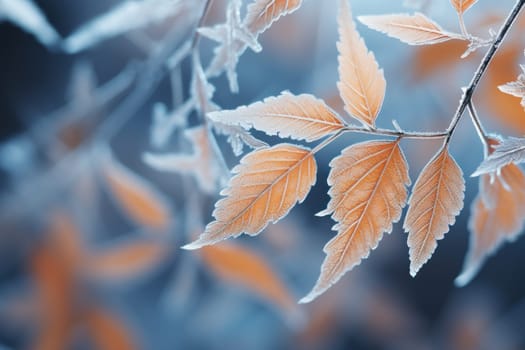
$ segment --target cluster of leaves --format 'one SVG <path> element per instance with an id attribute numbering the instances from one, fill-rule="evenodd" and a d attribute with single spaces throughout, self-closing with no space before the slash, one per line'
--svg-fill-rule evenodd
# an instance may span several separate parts
<path id="1" fill-rule="evenodd" d="M 310 142 L 325 139 L 313 149 L 286 143 L 255 150 L 242 158 L 226 188 L 220 192 L 224 197 L 217 202 L 213 215 L 215 219 L 198 239 L 183 248 L 196 249 L 242 234 L 257 235 L 269 224 L 286 216 L 293 206 L 303 201 L 316 181 L 316 153 L 346 131 L 397 137 L 393 140 L 375 140 L 349 146 L 330 162 L 331 171 L 328 177 L 330 201 L 326 209 L 317 215 L 330 215 L 336 222 L 334 229 L 338 234 L 323 248 L 326 255 L 318 281 L 312 290 L 301 302 L 309 302 L 324 292 L 376 248 L 384 232 L 391 232 L 394 223 L 400 219 L 404 206 L 408 205 L 403 227 L 408 234 L 410 273 L 413 277 L 429 259 L 463 207 L 465 183 L 461 169 L 449 152 L 449 144 L 457 120 L 443 133 L 410 133 L 396 126 L 396 130 L 378 129 L 375 124 L 385 94 L 386 84 L 383 72 L 357 31 L 347 1 L 341 1 L 339 12 L 339 81 L 337 85 L 348 115 L 361 122 L 362 126 L 349 124 L 320 99 L 308 94 L 294 95 L 289 92 L 229 111 L 212 111 L 207 114 L 207 121 L 242 128 L 248 131 L 252 128 L 270 135 Z M 489 156 L 474 175 L 485 173 L 480 182 L 480 195 L 474 204 L 470 223 L 471 245 L 462 274 L 457 279 L 457 284 L 465 284 L 474 276 L 484 259 L 498 248 L 504 241 L 514 239 L 522 230 L 525 219 L 525 199 L 523 195 L 523 172 L 515 164 L 523 160 L 523 139 L 510 139 L 499 144 L 498 138 L 482 134 Z M 463 40 L 470 44 L 465 56 L 481 47 L 491 45 L 495 39 L 494 33 L 486 40 L 468 34 L 462 16 L 477 1 L 451 1 L 458 14 L 462 34 L 447 31 L 422 13 L 358 17 L 360 21 L 369 27 L 412 45 L 430 45 L 452 40 Z M 400 145 L 401 140 L 408 137 L 445 139 L 443 145 L 420 173 L 408 199 L 408 165 Z M 501 90 L 523 98 L 523 76 L 518 81 L 502 86 Z"/>

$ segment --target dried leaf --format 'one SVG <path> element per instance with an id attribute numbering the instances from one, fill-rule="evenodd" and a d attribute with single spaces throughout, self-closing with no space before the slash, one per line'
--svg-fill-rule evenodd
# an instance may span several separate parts
<path id="1" fill-rule="evenodd" d="M 207 193 L 215 193 L 219 174 L 218 166 L 215 159 L 212 154 L 212 150 L 209 138 L 208 131 L 206 126 L 200 126 L 185 130 L 184 136 L 191 142 L 193 150 L 193 154 L 154 154 L 148 153 L 144 154 L 143 159 L 147 164 L 156 169 L 162 171 L 167 171 L 190 175 L 194 176 L 200 188 Z"/>
<path id="2" fill-rule="evenodd" d="M 252 128 L 262 131 L 269 135 L 277 135 L 281 137 L 289 137 L 296 140 L 313 141 L 340 130 L 344 125 L 334 112 L 321 100 L 307 94 L 295 95 L 284 91 L 280 96 L 267 98 L 263 101 L 254 103 L 248 106 L 242 106 L 234 110 L 218 111 L 207 114 L 212 121 L 232 125 L 238 125 L 248 130 Z"/>
<path id="3" fill-rule="evenodd" d="M 460 16 L 465 12 L 473 5 L 479 0 L 450 0 L 451 3 L 454 7 Z"/>
<path id="4" fill-rule="evenodd" d="M 238 246 L 225 242 L 214 246 L 203 247 L 200 252 L 203 261 L 212 272 L 227 283 L 237 284 L 249 290 L 274 304 L 279 308 L 288 312 L 292 312 L 296 311 L 296 303 L 290 292 L 270 266 L 265 261 L 265 260 L 253 252 L 243 247 Z"/>
<path id="5" fill-rule="evenodd" d="M 448 146 L 444 146 L 425 167 L 420 174 L 414 186 L 409 203 L 409 208 L 405 218 L 404 227 L 405 231 L 409 233 L 408 238 L 408 245 L 410 249 L 410 275 L 415 276 L 417 272 L 430 258 L 437 246 L 437 240 L 442 239 L 463 207 L 465 185 L 461 169 L 449 153 Z"/>
<path id="6" fill-rule="evenodd" d="M 111 155 L 108 154 L 102 165 L 101 169 L 108 188 L 111 193 L 113 198 L 127 216 L 138 224 L 158 230 L 164 230 L 169 226 L 171 214 L 170 206 L 166 198 L 148 182 L 112 159 Z"/>
<path id="7" fill-rule="evenodd" d="M 424 45 L 435 44 L 454 39 L 462 39 L 461 35 L 453 33 L 447 32 L 431 19 L 420 13 L 415 13 L 414 15 L 404 14 L 395 14 L 371 16 L 360 16 L 358 19 L 370 28 L 381 32 L 391 37 L 398 39 L 403 42 L 412 45 Z"/>
<path id="8" fill-rule="evenodd" d="M 241 234 L 257 235 L 271 222 L 275 222 L 284 217 L 297 202 L 302 202 L 316 181 L 317 166 L 312 152 L 308 149 L 288 144 L 280 144 L 273 147 L 254 151 L 245 156 L 238 165 L 232 171 L 235 175 L 230 181 L 228 187 L 220 193 L 227 197 L 217 201 L 213 215 L 216 220 L 207 225 L 205 231 L 196 241 L 185 246 L 184 249 L 195 249 L 218 242 L 232 236 L 236 237 Z"/>
<path id="9" fill-rule="evenodd" d="M 503 141 L 499 145 L 495 146 L 495 151 L 491 154 L 483 161 L 472 175 L 473 176 L 477 176 L 497 171 L 506 165 L 513 163 L 517 164 L 525 162 L 525 138 L 520 138 L 510 137 Z"/>
<path id="10" fill-rule="evenodd" d="M 91 308 L 85 313 L 84 320 L 89 332 L 92 337 L 97 348 L 107 350 L 127 350 L 138 349 L 138 346 L 134 342 L 132 334 L 121 321 L 117 319 L 102 308 Z"/>
<path id="11" fill-rule="evenodd" d="M 327 256 L 321 268 L 321 274 L 313 290 L 299 302 L 303 303 L 310 302 L 325 291 L 362 260 L 368 256 L 371 250 L 376 248 L 384 232 L 391 232 L 393 222 L 397 222 L 406 203 L 407 195 L 406 187 L 410 182 L 406 160 L 399 146 L 399 141 L 375 141 L 365 142 L 351 146 L 342 151 L 340 156 L 331 161 L 330 165 L 332 169 L 328 178 L 328 183 L 331 187 L 329 193 L 331 199 L 326 209 L 317 215 L 328 215 L 332 213 L 332 217 L 337 223 L 333 228 L 339 233 L 323 248 Z"/>
<path id="12" fill-rule="evenodd" d="M 129 279 L 141 275 L 155 267 L 164 259 L 167 251 L 166 247 L 158 242 L 143 240 L 136 240 L 118 244 L 114 246 L 95 251 L 89 257 L 85 265 L 87 272 L 92 276 L 110 281 Z"/>
<path id="13" fill-rule="evenodd" d="M 476 275 L 486 258 L 495 253 L 500 246 L 506 241 L 513 241 L 523 230 L 525 222 L 525 176 L 520 168 L 512 163 L 501 168 L 501 174 L 492 181 L 490 175 L 483 175 L 480 179 L 480 186 L 479 193 L 472 206 L 472 212 L 469 222 L 469 229 L 471 233 L 470 245 L 462 272 L 455 280 L 456 285 L 464 286 Z"/>
<path id="14" fill-rule="evenodd" d="M 247 14 L 244 20 L 244 25 L 253 33 L 257 35 L 263 32 L 269 28 L 273 22 L 277 21 L 280 17 L 291 13 L 298 9 L 301 6 L 302 0 L 254 0 L 247 8 Z"/>
<path id="15" fill-rule="evenodd" d="M 339 66 L 339 81 L 337 85 L 341 96 L 345 104 L 345 109 L 350 115 L 368 126 L 375 127 L 375 120 L 380 110 L 385 95 L 386 83 L 383 72 L 379 67 L 372 52 L 369 52 L 363 40 L 360 36 L 356 29 L 347 0 L 341 0 L 340 4 L 338 20 L 339 36 L 340 38 L 337 44 L 339 54 L 338 58 Z"/>

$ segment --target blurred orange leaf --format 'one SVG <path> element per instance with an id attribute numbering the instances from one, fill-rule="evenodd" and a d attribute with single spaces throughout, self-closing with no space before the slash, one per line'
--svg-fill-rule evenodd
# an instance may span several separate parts
<path id="1" fill-rule="evenodd" d="M 36 284 L 36 289 L 39 307 L 38 314 L 39 327 L 37 336 L 33 341 L 31 349 L 42 350 L 50 350 L 67 348 L 69 330 L 72 319 L 72 313 L 73 277 L 71 273 L 71 269 L 67 262 L 62 260 L 60 255 L 49 246 L 43 246 L 34 252 L 30 262 L 31 274 Z"/>
<path id="2" fill-rule="evenodd" d="M 101 308 L 90 308 L 84 316 L 85 323 L 98 349 L 103 350 L 125 350 L 138 349 L 138 347 L 133 340 L 132 335 L 122 322 Z"/>
<path id="3" fill-rule="evenodd" d="M 513 164 L 501 168 L 501 173 L 497 176 L 488 174 L 481 177 L 479 193 L 472 206 L 472 212 L 469 223 L 469 228 L 471 233 L 469 250 L 461 274 L 456 278 L 455 283 L 462 286 L 468 283 L 476 274 L 487 257 L 491 255 L 506 241 L 512 241 L 522 232 L 525 222 L 525 175 L 519 167 Z M 492 182 L 490 176 L 495 176 Z"/>
<path id="4" fill-rule="evenodd" d="M 290 292 L 270 266 L 259 256 L 246 248 L 224 242 L 222 244 L 201 248 L 200 253 L 203 261 L 209 270 L 213 272 L 216 276 L 228 283 L 232 283 L 240 285 L 274 304 L 279 308 L 283 309 L 289 312 L 296 311 L 296 303 Z"/>
<path id="5" fill-rule="evenodd" d="M 155 229 L 162 230 L 167 228 L 170 222 L 171 213 L 167 199 L 147 181 L 115 161 L 108 155 L 102 166 L 102 171 L 108 187 L 114 199 L 130 219 L 141 225 Z"/>
<path id="6" fill-rule="evenodd" d="M 165 257 L 168 250 L 159 242 L 144 240 L 135 240 L 121 243 L 117 245 L 97 251 L 93 252 L 86 263 L 85 267 L 89 273 L 95 277 L 106 279 L 112 281 L 133 278 L 146 272 L 157 266 Z"/>

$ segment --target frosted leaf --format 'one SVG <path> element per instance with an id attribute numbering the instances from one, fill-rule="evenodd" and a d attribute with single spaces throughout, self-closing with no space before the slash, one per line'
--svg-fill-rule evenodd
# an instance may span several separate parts
<path id="1" fill-rule="evenodd" d="M 220 175 L 218 165 L 212 153 L 212 146 L 209 139 L 207 127 L 203 126 L 185 130 L 184 136 L 192 143 L 193 152 L 190 154 L 183 154 L 175 153 L 161 154 L 145 153 L 143 157 L 144 162 L 153 168 L 162 171 L 167 171 L 194 176 L 200 188 L 207 193 L 215 193 L 216 189 L 217 181 Z"/>
<path id="2" fill-rule="evenodd" d="M 248 46 L 255 52 L 260 52 L 262 49 L 261 45 L 257 42 L 257 37 L 242 24 L 240 18 L 240 8 L 243 3 L 239 0 L 233 0 L 228 3 L 225 23 L 216 25 L 212 27 L 203 27 L 198 29 L 199 34 L 200 34 L 219 43 L 231 45 L 235 40 L 239 41 Z"/>
<path id="3" fill-rule="evenodd" d="M 43 45 L 50 46 L 57 44 L 60 39 L 59 35 L 47 20 L 45 15 L 32 0 L 0 0 L 0 21 L 5 19 L 20 27 L 22 29 L 35 36 Z"/>
<path id="4" fill-rule="evenodd" d="M 196 249 L 219 242 L 230 237 L 236 237 L 243 233 L 251 235 L 258 235 L 269 223 L 276 222 L 286 216 L 293 206 L 304 201 L 311 188 L 316 182 L 317 165 L 311 150 L 288 144 L 279 144 L 273 147 L 256 150 L 243 157 L 239 165 L 232 170 L 233 176 L 230 180 L 227 187 L 221 191 L 221 195 L 226 196 L 216 203 L 213 215 L 215 220 L 207 225 L 204 231 L 197 240 L 183 247 L 185 249 Z"/>
<path id="5" fill-rule="evenodd" d="M 338 223 L 332 227 L 338 234 L 328 242 L 323 249 L 326 254 L 318 280 L 311 292 L 299 302 L 303 303 L 310 302 L 339 280 L 345 273 L 357 265 L 370 254 L 371 250 L 376 248 L 384 232 L 392 232 L 392 224 L 398 221 L 407 198 L 407 191 L 406 187 L 410 182 L 407 163 L 398 141 L 372 141 L 355 144 L 344 149 L 339 156 L 333 159 L 330 163 L 331 170 L 328 178 L 330 201 L 326 209 L 317 215 L 330 215 Z"/>
<path id="6" fill-rule="evenodd" d="M 212 122 L 213 127 L 217 133 L 227 136 L 227 141 L 231 146 L 234 154 L 237 156 L 241 155 L 243 151 L 244 145 L 255 149 L 268 146 L 266 143 L 258 139 L 250 134 L 250 133 L 239 126 L 229 125 L 223 123 L 217 122 Z"/>
<path id="7" fill-rule="evenodd" d="M 186 127 L 189 115 L 195 106 L 195 100 L 190 99 L 173 111 L 169 112 L 164 104 L 160 103 L 155 104 L 153 110 L 153 118 L 150 131 L 150 139 L 153 146 L 157 148 L 161 148 L 165 146 L 174 131 Z"/>
<path id="8" fill-rule="evenodd" d="M 276 21 L 282 16 L 292 13 L 301 6 L 302 0 L 254 0 L 247 8 L 247 14 L 243 24 L 253 33 L 257 35 L 265 31 Z"/>
<path id="9" fill-rule="evenodd" d="M 207 76 L 217 76 L 225 70 L 230 84 L 230 89 L 233 93 L 238 91 L 236 68 L 239 58 L 244 52 L 252 39 L 256 40 L 259 34 L 265 31 L 271 24 L 282 16 L 293 12 L 300 7 L 302 1 L 298 0 L 256 0 L 248 6 L 247 14 L 242 23 L 241 28 L 247 28 L 251 35 L 245 36 L 246 32 L 244 30 L 239 32 L 235 35 L 230 35 L 230 41 L 224 41 L 214 49 L 214 56 L 206 72 Z M 203 31 L 213 40 L 223 37 L 219 33 L 222 29 L 217 28 L 214 34 L 207 29 Z M 231 7 L 239 6 L 235 3 L 230 3 Z M 258 48 L 256 44 L 255 48 Z"/>
<path id="10" fill-rule="evenodd" d="M 456 285 L 463 286 L 470 282 L 480 269 L 487 258 L 494 254 L 504 243 L 513 241 L 522 233 L 525 222 L 525 175 L 519 167 L 512 163 L 503 167 L 499 175 L 492 178 L 485 174 L 480 177 L 479 193 L 471 207 L 471 216 L 469 220 L 470 241 L 469 248 L 462 271 L 455 281 Z"/>
<path id="11" fill-rule="evenodd" d="M 267 98 L 263 101 L 246 106 L 241 106 L 234 110 L 225 110 L 209 113 L 208 118 L 213 121 L 242 127 L 248 130 L 252 128 L 262 131 L 269 135 L 277 135 L 281 137 L 288 137 L 299 140 L 313 141 L 341 130 L 344 125 L 335 112 L 328 107 L 323 101 L 309 94 L 294 95 L 285 91 L 279 96 Z"/>
<path id="12" fill-rule="evenodd" d="M 472 175 L 473 177 L 497 171 L 501 168 L 511 163 L 517 164 L 525 162 L 525 138 L 520 138 L 510 137 L 494 147 L 494 152 L 487 157 L 480 165 Z"/>
<path id="13" fill-rule="evenodd" d="M 218 108 L 211 100 L 213 96 L 215 90 L 214 86 L 209 83 L 206 77 L 201 64 L 198 54 L 193 54 L 193 72 L 191 88 L 191 93 L 193 98 L 196 102 L 196 110 L 203 115 L 209 112 L 217 110 Z"/>
<path id="14" fill-rule="evenodd" d="M 183 12 L 188 6 L 183 0 L 139 0 L 133 1 L 129 0 L 118 5 L 112 9 L 87 23 L 65 39 L 63 46 L 64 50 L 69 53 L 76 53 L 95 45 L 104 40 L 114 37 L 132 30 L 138 29 L 153 24 L 158 23 Z"/>
<path id="15" fill-rule="evenodd" d="M 379 66 L 373 53 L 368 50 L 364 41 L 360 36 L 356 28 L 347 0 L 341 0 L 338 18 L 339 36 L 339 40 L 337 46 L 339 54 L 338 59 L 339 65 L 338 69 L 339 75 L 339 80 L 337 86 L 345 105 L 345 109 L 350 115 L 358 120 L 368 127 L 375 128 L 375 120 L 381 108 L 385 94 L 386 86 L 386 82 L 383 71 Z"/>
<path id="16" fill-rule="evenodd" d="M 456 218 L 463 206 L 465 184 L 461 169 L 448 151 L 448 146 L 444 146 L 425 167 L 421 172 L 414 186 L 408 203 L 409 207 L 405 219 L 403 227 L 408 234 L 408 241 L 410 260 L 410 274 L 414 277 L 422 266 L 430 259 L 437 246 L 437 241 L 444 238 L 445 233 L 449 232 L 449 226 L 454 224 Z"/>
<path id="17" fill-rule="evenodd" d="M 454 39 L 464 39 L 461 35 L 453 33 L 447 32 L 436 23 L 422 13 L 415 13 L 414 15 L 404 14 L 392 14 L 384 15 L 362 16 L 358 17 L 359 21 L 372 29 L 376 30 L 410 45 L 422 45 L 435 44 Z"/>
<path id="18" fill-rule="evenodd" d="M 521 65 L 521 70 L 522 68 L 523 73 L 519 75 L 518 79 L 516 81 L 505 84 L 498 87 L 500 91 L 521 98 L 521 104 L 525 110 L 525 65 Z"/>

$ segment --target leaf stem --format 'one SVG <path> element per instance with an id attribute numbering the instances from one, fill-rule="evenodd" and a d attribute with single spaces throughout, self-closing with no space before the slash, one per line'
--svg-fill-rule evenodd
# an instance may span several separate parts
<path id="1" fill-rule="evenodd" d="M 490 47 L 477 68 L 471 81 L 464 91 L 459 103 L 459 105 L 451 122 L 447 130 L 448 134 L 446 139 L 446 143 L 449 142 L 464 112 L 472 98 L 473 94 L 477 87 L 482 77 L 486 71 L 495 54 L 512 26 L 525 3 L 525 0 L 517 0 L 512 10 L 509 14 Z"/>
<path id="2" fill-rule="evenodd" d="M 444 138 L 448 136 L 448 132 L 421 132 L 401 131 L 388 129 L 376 128 L 371 129 L 369 128 L 354 126 L 345 126 L 342 131 L 345 132 L 351 132 L 371 134 L 375 135 L 390 136 L 401 138 L 424 139 L 440 139 Z"/>

